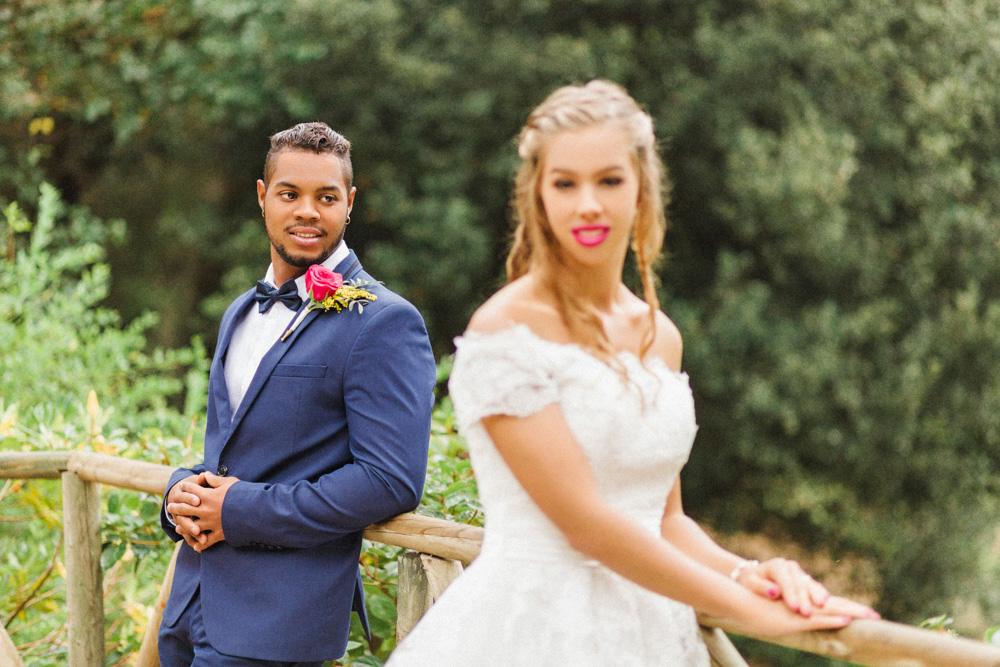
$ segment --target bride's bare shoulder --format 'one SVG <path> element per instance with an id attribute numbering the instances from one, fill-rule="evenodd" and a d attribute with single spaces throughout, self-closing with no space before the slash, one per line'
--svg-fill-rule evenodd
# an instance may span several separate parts
<path id="1" fill-rule="evenodd" d="M 661 311 L 657 311 L 655 319 L 655 336 L 650 352 L 664 361 L 668 367 L 676 371 L 681 369 L 683 345 L 681 334 L 675 323 Z"/>
<path id="2" fill-rule="evenodd" d="M 510 283 L 497 292 L 479 307 L 472 317 L 467 328 L 467 332 L 492 333 L 504 330 L 519 324 L 526 326 L 541 338 L 558 342 L 568 342 L 570 338 L 557 309 L 546 297 L 544 290 L 538 289 L 533 277 L 529 275 Z"/>

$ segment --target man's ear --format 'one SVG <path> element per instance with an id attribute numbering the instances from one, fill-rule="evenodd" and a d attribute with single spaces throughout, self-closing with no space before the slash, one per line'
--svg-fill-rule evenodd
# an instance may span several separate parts
<path id="1" fill-rule="evenodd" d="M 353 208 L 353 204 L 355 197 L 357 188 L 352 186 L 347 198 L 347 202 L 348 216 Z"/>
<path id="2" fill-rule="evenodd" d="M 264 203 L 264 197 L 266 193 L 266 186 L 262 180 L 258 179 L 256 183 L 257 190 L 258 202 L 261 208 L 263 215 Z"/>

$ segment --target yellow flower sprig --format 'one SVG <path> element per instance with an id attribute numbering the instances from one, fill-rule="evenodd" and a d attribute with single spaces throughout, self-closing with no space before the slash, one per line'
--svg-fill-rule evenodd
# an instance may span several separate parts
<path id="1" fill-rule="evenodd" d="M 342 285 L 332 294 L 319 301 L 312 299 L 299 313 L 289 328 L 282 334 L 280 341 L 285 341 L 297 328 L 311 310 L 322 310 L 326 312 L 332 310 L 338 312 L 346 308 L 351 312 L 356 305 L 360 315 L 363 311 L 364 306 L 378 299 L 376 295 L 362 288 L 373 283 L 369 281 L 354 280 Z"/>
<path id="2" fill-rule="evenodd" d="M 308 308 L 328 311 L 332 309 L 338 312 L 344 308 L 351 310 L 357 305 L 359 313 L 363 312 L 364 305 L 377 300 L 377 296 L 366 290 L 362 287 L 372 283 L 365 281 L 353 281 L 343 285 L 333 294 L 320 301 L 312 301 Z"/>

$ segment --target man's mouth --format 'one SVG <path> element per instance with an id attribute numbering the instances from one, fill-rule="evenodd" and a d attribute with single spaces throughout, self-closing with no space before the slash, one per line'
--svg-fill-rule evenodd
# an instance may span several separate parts
<path id="1" fill-rule="evenodd" d="M 290 231 L 289 235 L 293 237 L 299 245 L 308 246 L 315 245 L 323 235 L 320 232 L 309 230 L 310 231 L 302 230 Z"/>

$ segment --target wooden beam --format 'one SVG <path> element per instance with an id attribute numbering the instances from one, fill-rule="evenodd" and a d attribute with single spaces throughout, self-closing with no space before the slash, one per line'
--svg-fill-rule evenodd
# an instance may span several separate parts
<path id="1" fill-rule="evenodd" d="M 67 468 L 67 463 L 71 453 L 66 451 L 46 451 L 42 452 L 0 452 L 0 479 L 20 479 L 43 478 L 58 479 Z"/>
<path id="2" fill-rule="evenodd" d="M 70 470 L 78 474 L 82 480 L 159 495 L 163 493 L 170 476 L 176 468 L 169 466 L 90 452 L 75 451 L 71 452 L 0 452 L 0 478 L 23 478 L 58 477 L 62 471 Z M 414 514 L 405 514 L 370 526 L 365 533 L 369 539 L 470 563 L 478 554 L 483 532 L 481 528 Z"/>
<path id="3" fill-rule="evenodd" d="M 82 479 L 112 486 L 146 492 L 155 495 L 162 495 L 171 475 L 176 468 L 165 465 L 127 459 L 85 451 L 76 451 L 69 456 L 68 469 L 78 474 Z"/>
<path id="4" fill-rule="evenodd" d="M 701 615 L 698 620 L 704 625 L 778 645 L 872 667 L 1000 667 L 1000 648 L 978 641 L 886 621 L 855 620 L 846 628 L 834 631 L 816 631 L 776 637 L 764 637 L 748 632 L 732 621 Z"/>
<path id="5" fill-rule="evenodd" d="M 71 646 L 73 637 L 72 616 L 94 619 L 99 616 L 103 626 L 103 611 L 100 607 L 99 528 L 99 507 L 95 482 L 157 494 L 162 493 L 173 467 L 86 452 L 0 452 L 0 478 L 57 477 L 64 470 L 78 471 L 63 474 L 67 570 L 87 572 L 83 580 L 70 586 L 69 596 L 79 598 L 79 586 L 84 584 L 99 592 L 92 598 L 97 605 L 95 613 L 74 611 L 76 603 L 71 603 Z M 1000 648 L 983 643 L 889 622 L 857 620 L 841 631 L 804 633 L 781 637 L 755 637 L 730 621 L 700 616 L 699 621 L 704 625 L 800 650 L 876 667 L 1000 667 Z M 467 563 L 478 556 L 484 529 L 414 514 L 407 514 L 371 525 L 364 533 L 368 539 Z M 90 545 L 79 563 L 71 564 L 72 553 L 84 550 L 70 546 L 71 531 L 79 543 Z M 71 516 L 78 506 L 86 517 L 75 519 Z M 103 656 L 102 640 L 98 645 Z"/>
<path id="6" fill-rule="evenodd" d="M 470 563 L 478 556 L 484 532 L 482 528 L 410 513 L 398 516 L 369 526 L 364 534 L 367 539 L 463 562 Z"/>
<path id="7" fill-rule="evenodd" d="M 64 537 L 67 590 L 69 654 L 68 667 L 103 667 L 105 663 L 102 571 L 100 563 L 100 498 L 97 483 L 82 481 L 76 473 L 62 472 Z"/>

